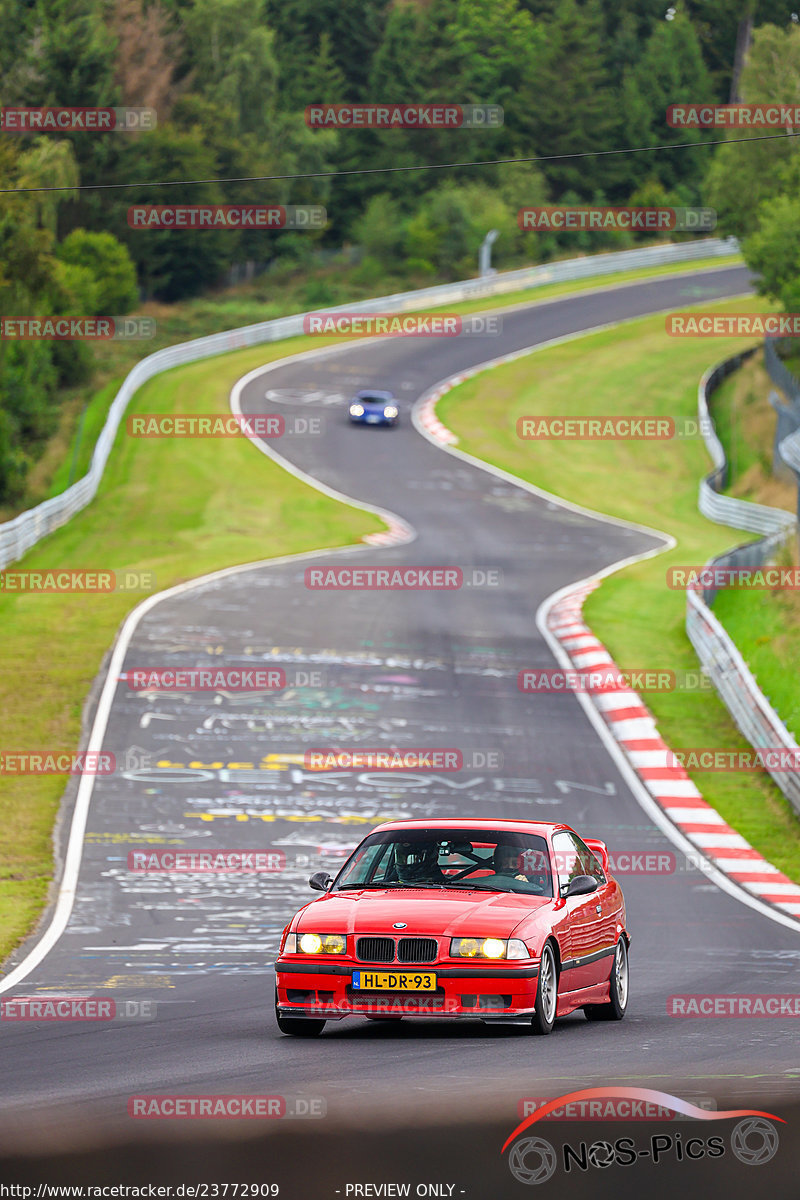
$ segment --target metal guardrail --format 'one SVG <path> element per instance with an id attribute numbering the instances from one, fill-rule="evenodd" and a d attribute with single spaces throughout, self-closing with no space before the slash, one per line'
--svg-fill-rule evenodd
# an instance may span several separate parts
<path id="1" fill-rule="evenodd" d="M 704 602 L 699 592 L 689 590 L 687 597 L 686 631 L 703 667 L 716 688 L 737 726 L 753 747 L 774 749 L 782 747 L 796 755 L 800 750 L 797 743 L 761 691 L 740 653 L 718 620 Z M 767 767 L 769 774 L 796 810 L 800 814 L 800 772 Z"/>
<path id="2" fill-rule="evenodd" d="M 716 588 L 687 591 L 686 631 L 703 668 L 713 683 L 739 729 L 755 748 L 781 749 L 800 753 L 800 748 L 760 689 L 737 647 L 711 610 L 716 594 Z M 784 511 L 720 495 L 717 490 L 727 482 L 728 466 L 724 450 L 716 434 L 708 403 L 709 394 L 754 351 L 750 350 L 728 359 L 707 371 L 701 379 L 698 392 L 698 411 L 705 442 L 715 468 L 700 484 L 700 512 L 718 523 L 763 534 L 759 540 L 743 544 L 710 560 L 709 566 L 740 567 L 759 567 L 770 561 L 797 528 L 796 517 Z M 799 814 L 800 810 L 800 772 L 767 767 L 769 774 Z M 796 453 L 800 463 L 800 444 L 794 445 L 796 434 L 780 444 L 789 453 Z"/>
<path id="3" fill-rule="evenodd" d="M 155 352 L 140 361 L 126 377 L 110 407 L 105 424 L 96 444 L 88 473 L 62 493 L 0 525 L 0 569 L 22 557 L 27 551 L 89 504 L 96 494 L 118 429 L 132 396 L 145 381 L 171 368 L 239 348 L 280 340 L 304 333 L 302 313 L 200 338 Z M 586 257 L 509 272 L 486 279 L 475 279 L 341 305 L 324 311 L 337 312 L 388 312 L 419 309 L 539 287 L 552 282 L 563 282 L 608 275 L 637 268 L 692 261 L 699 258 L 728 256 L 739 249 L 735 240 L 705 239 L 697 241 Z"/>
<path id="4" fill-rule="evenodd" d="M 764 353 L 765 367 L 772 380 L 785 394 L 790 403 L 800 409 L 800 381 L 788 369 L 779 354 L 779 349 L 783 343 L 783 339 L 775 338 L 766 338 L 764 345 Z"/>
<path id="5" fill-rule="evenodd" d="M 726 486 L 728 479 L 728 465 L 724 450 L 715 430 L 708 403 L 708 395 L 719 387 L 724 379 L 755 353 L 755 349 L 750 349 L 725 360 L 710 369 L 701 378 L 698 390 L 698 411 L 700 428 L 715 469 L 700 482 L 698 500 L 699 511 L 712 521 L 737 529 L 767 535 L 786 530 L 788 534 L 795 528 L 796 520 L 791 514 L 779 509 L 723 495 L 720 490 Z"/>
<path id="6" fill-rule="evenodd" d="M 800 475 L 800 430 L 788 436 L 781 441 L 779 447 L 780 455 L 784 462 Z"/>

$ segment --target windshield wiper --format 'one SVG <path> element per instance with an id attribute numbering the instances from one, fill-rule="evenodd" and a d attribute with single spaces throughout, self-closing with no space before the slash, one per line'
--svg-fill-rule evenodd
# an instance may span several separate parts
<path id="1" fill-rule="evenodd" d="M 449 886 L 447 883 L 438 882 L 423 881 L 411 883 L 405 883 L 398 881 L 390 881 L 383 883 L 377 883 L 373 882 L 358 884 L 349 884 L 341 885 L 337 890 L 383 889 L 396 888 L 401 888 L 410 890 L 417 889 L 423 889 L 440 888 Z"/>
<path id="2" fill-rule="evenodd" d="M 347 884 L 341 885 L 335 890 L 353 890 L 376 889 L 383 889 L 406 886 L 398 882 L 392 881 L 381 883 L 370 882 L 355 884 Z"/>

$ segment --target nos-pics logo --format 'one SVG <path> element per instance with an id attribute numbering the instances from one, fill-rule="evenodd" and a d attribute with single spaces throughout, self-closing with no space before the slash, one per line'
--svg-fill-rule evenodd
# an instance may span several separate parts
<path id="1" fill-rule="evenodd" d="M 603 1170 L 613 1166 L 630 1166 L 641 1159 L 648 1159 L 657 1165 L 664 1160 L 689 1161 L 722 1157 L 729 1148 L 738 1161 L 748 1166 L 762 1166 L 774 1158 L 779 1146 L 779 1136 L 773 1121 L 784 1122 L 781 1117 L 757 1110 L 731 1110 L 709 1111 L 669 1094 L 643 1088 L 599 1087 L 573 1092 L 549 1101 L 523 1120 L 504 1143 L 501 1154 L 511 1147 L 508 1157 L 509 1170 L 516 1180 L 529 1186 L 547 1182 L 561 1166 L 563 1172 Z M 573 1145 L 565 1141 L 558 1152 L 551 1142 L 537 1134 L 519 1137 L 535 1123 L 570 1104 L 598 1100 L 627 1102 L 626 1115 L 631 1111 L 631 1102 L 660 1106 L 699 1122 L 738 1120 L 729 1135 L 729 1147 L 723 1135 L 701 1136 L 686 1136 L 686 1130 L 654 1134 L 639 1143 L 630 1136 Z M 600 1108 L 601 1116 L 581 1117 L 576 1119 L 608 1119 L 608 1112 Z M 618 1115 L 613 1105 L 607 1105 L 613 1117 Z"/>

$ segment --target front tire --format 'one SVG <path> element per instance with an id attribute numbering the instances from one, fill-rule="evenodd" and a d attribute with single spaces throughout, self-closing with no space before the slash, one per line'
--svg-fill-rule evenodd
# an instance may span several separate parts
<path id="1" fill-rule="evenodd" d="M 552 945 L 548 942 L 543 947 L 539 970 L 534 1014 L 531 1020 L 531 1029 L 534 1034 L 545 1035 L 550 1033 L 554 1025 L 557 1005 L 558 975 Z"/>
<path id="2" fill-rule="evenodd" d="M 588 1005 L 583 1008 L 586 1018 L 591 1021 L 618 1021 L 623 1019 L 627 1008 L 629 988 L 629 973 L 627 945 L 623 935 L 617 944 L 610 979 L 610 996 L 608 1002 L 600 1005 Z"/>
<path id="3" fill-rule="evenodd" d="M 283 1034 L 302 1037 L 314 1037 L 320 1035 L 326 1023 L 325 1019 L 283 1017 L 278 1013 L 278 997 L 276 988 L 275 999 L 275 1013 L 278 1029 Z"/>

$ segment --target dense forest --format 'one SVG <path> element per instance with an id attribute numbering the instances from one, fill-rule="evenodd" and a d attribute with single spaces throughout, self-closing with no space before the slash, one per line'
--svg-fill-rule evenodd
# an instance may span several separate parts
<path id="1" fill-rule="evenodd" d="M 316 250 L 356 246 L 378 292 L 387 266 L 435 281 L 474 275 L 478 245 L 489 228 L 500 230 L 493 261 L 500 269 L 561 254 L 633 244 L 634 234 L 529 234 L 516 225 L 519 206 L 546 203 L 712 204 L 720 214 L 722 232 L 744 237 L 747 256 L 763 271 L 769 293 L 799 308 L 800 220 L 796 220 L 798 163 L 794 137 L 716 147 L 701 145 L 724 135 L 668 127 L 665 108 L 676 101 L 800 100 L 800 33 L 790 0 L 694 0 L 669 7 L 663 0 L 214 0 L 0 0 L 0 106 L 141 106 L 157 110 L 157 128 L 141 132 L 29 134 L 0 133 L 0 315 L 122 315 L 147 298 L 173 302 L 228 282 L 243 265 L 257 271 L 279 258 L 302 266 Z M 86 378 L 91 359 L 85 343 L 0 340 L 0 501 L 20 495 L 35 447 L 51 432 L 60 389 Z M 328 225 L 317 231 L 131 230 L 127 209 L 136 204 L 314 203 L 327 207 Z M 493 129 L 339 130 L 308 128 L 303 113 L 309 103 L 374 102 L 501 104 L 505 121 Z M 503 164 L 381 174 L 374 169 L 496 160 Z M 262 182 L 225 182 L 242 177 L 318 175 Z M 733 144 L 748 138 L 739 131 L 726 135 Z M 655 151 L 602 154 L 655 146 Z"/>

